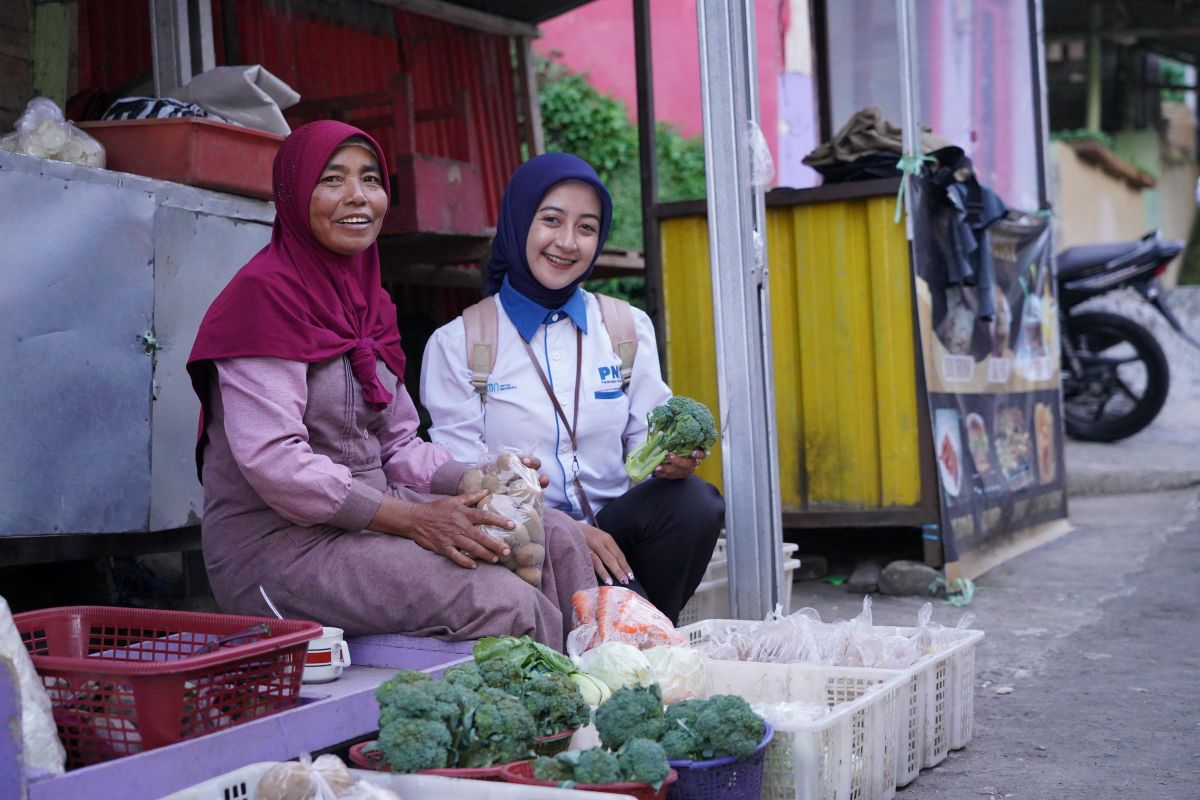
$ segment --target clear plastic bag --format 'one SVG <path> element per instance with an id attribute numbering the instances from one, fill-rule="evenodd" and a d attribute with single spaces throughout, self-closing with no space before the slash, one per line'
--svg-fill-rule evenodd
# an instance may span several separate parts
<path id="1" fill-rule="evenodd" d="M 331 754 L 321 755 L 314 762 L 306 752 L 295 762 L 283 762 L 268 769 L 261 778 L 255 792 L 257 800 L 336 800 L 352 787 L 354 780 L 346 766 L 338 757 Z"/>
<path id="2" fill-rule="evenodd" d="M 492 512 L 513 521 L 517 527 L 510 530 L 492 526 L 481 526 L 485 532 L 507 544 L 511 550 L 500 562 L 532 586 L 540 586 L 545 553 L 545 538 L 542 517 L 544 494 L 535 471 L 522 462 L 522 456 L 516 451 L 487 452 L 477 463 L 476 467 L 464 474 L 460 485 L 465 493 L 469 493 L 483 489 L 490 493 L 478 503 L 478 508 Z"/>
<path id="3" fill-rule="evenodd" d="M 646 599 L 626 588 L 615 586 L 600 586 L 575 592 L 572 598 L 574 630 L 568 635 L 567 653 L 574 658 L 600 644 L 614 641 L 631 645 L 641 650 L 664 645 L 686 645 L 686 638 L 677 632 L 668 618 Z"/>
<path id="4" fill-rule="evenodd" d="M 105 152 L 103 146 L 96 140 L 65 119 L 63 112 L 54 101 L 43 97 L 34 97 L 28 104 L 14 126 L 14 131 L 0 138 L 0 150 L 101 168 L 105 166 Z"/>

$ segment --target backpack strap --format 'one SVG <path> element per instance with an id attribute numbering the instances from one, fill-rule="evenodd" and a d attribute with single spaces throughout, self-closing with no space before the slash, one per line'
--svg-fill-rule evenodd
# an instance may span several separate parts
<path id="1" fill-rule="evenodd" d="M 498 338 L 498 312 L 495 297 L 487 297 L 465 309 L 462 313 L 466 335 L 466 350 L 467 364 L 471 374 L 470 380 L 473 387 L 482 399 L 486 399 L 488 381 L 495 364 Z"/>
<path id="2" fill-rule="evenodd" d="M 465 331 L 466 356 L 472 387 L 486 401 L 488 383 L 496 361 L 498 337 L 498 310 L 495 297 L 487 297 L 468 307 L 462 313 Z M 629 302 L 602 294 L 594 294 L 598 302 L 603 324 L 619 358 L 623 390 L 628 387 L 638 346 L 635 324 Z"/>
<path id="3" fill-rule="evenodd" d="M 637 350 L 638 343 L 634 320 L 629 303 L 624 300 L 597 293 L 595 296 L 598 302 L 602 318 L 602 322 L 612 342 L 614 351 L 619 356 L 623 390 L 628 387 Z"/>

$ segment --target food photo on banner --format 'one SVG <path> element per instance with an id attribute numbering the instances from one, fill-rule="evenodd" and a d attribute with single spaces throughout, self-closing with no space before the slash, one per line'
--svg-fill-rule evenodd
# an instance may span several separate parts
<path id="1" fill-rule="evenodd" d="M 1000 198 L 975 180 L 969 162 L 957 147 L 933 153 L 939 164 L 911 182 L 916 294 L 940 501 L 942 538 L 948 573 L 971 578 L 1002 557 L 996 553 L 1023 550 L 1022 540 L 1046 538 L 1067 528 L 1061 405 L 1058 313 L 1052 269 L 1049 221 L 1045 216 L 1009 211 Z"/>

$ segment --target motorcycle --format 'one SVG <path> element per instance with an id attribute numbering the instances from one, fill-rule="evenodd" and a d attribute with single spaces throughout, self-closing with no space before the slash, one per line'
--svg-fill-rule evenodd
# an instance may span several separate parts
<path id="1" fill-rule="evenodd" d="M 1084 301 L 1128 287 L 1135 289 L 1188 342 L 1200 349 L 1200 342 L 1188 334 L 1166 303 L 1159 277 L 1183 248 L 1183 242 L 1161 239 L 1156 230 L 1133 242 L 1072 247 L 1057 256 L 1057 279 L 1060 314 L 1064 422 L 1067 435 L 1079 440 L 1109 442 L 1132 436 L 1151 423 L 1164 406 L 1170 383 L 1170 369 L 1161 345 L 1149 330 L 1129 317 L 1101 310 L 1076 310 Z"/>

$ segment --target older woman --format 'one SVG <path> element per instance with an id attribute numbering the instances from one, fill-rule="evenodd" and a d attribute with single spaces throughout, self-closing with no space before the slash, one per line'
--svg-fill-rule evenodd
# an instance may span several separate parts
<path id="1" fill-rule="evenodd" d="M 417 438 L 418 416 L 401 380 L 405 363 L 393 305 L 381 286 L 377 238 L 389 205 L 385 164 L 379 145 L 357 128 L 327 120 L 299 127 L 284 142 L 273 165 L 276 214 L 271 243 L 247 263 L 212 304 L 202 323 L 187 366 L 202 406 L 197 458 L 204 489 L 203 546 L 210 583 L 223 611 L 252 614 L 268 613 L 263 590 L 285 616 L 313 619 L 354 633 L 395 632 L 455 639 L 524 633 L 561 650 L 570 619 L 562 614 L 575 590 L 595 585 L 587 549 L 571 519 L 550 510 L 545 514 L 546 558 L 540 587 L 531 586 L 497 563 L 506 548 L 476 525 L 511 525 L 503 518 L 472 507 L 484 496 L 457 491 L 467 465 L 453 460 L 450 451 Z"/>
<path id="2" fill-rule="evenodd" d="M 429 438 L 465 458 L 482 444 L 495 448 L 507 445 L 532 450 L 550 478 L 546 502 L 574 517 L 588 545 L 598 579 L 639 590 L 674 622 L 702 579 L 723 523 L 724 502 L 716 489 L 693 474 L 704 452 L 668 454 L 649 479 L 632 486 L 623 466 L 625 454 L 647 438 L 647 413 L 672 396 L 661 376 L 653 330 L 647 314 L 631 308 L 637 344 L 627 387 L 622 386 L 617 349 L 596 295 L 581 289 L 597 260 L 611 224 L 612 206 L 608 191 L 588 163 L 569 153 L 550 153 L 526 161 L 512 177 L 504 195 L 484 291 L 497 319 L 496 360 L 483 395 L 476 392 L 467 363 L 466 325 L 460 317 L 435 332 L 424 353 L 421 396 L 433 420 Z"/>

